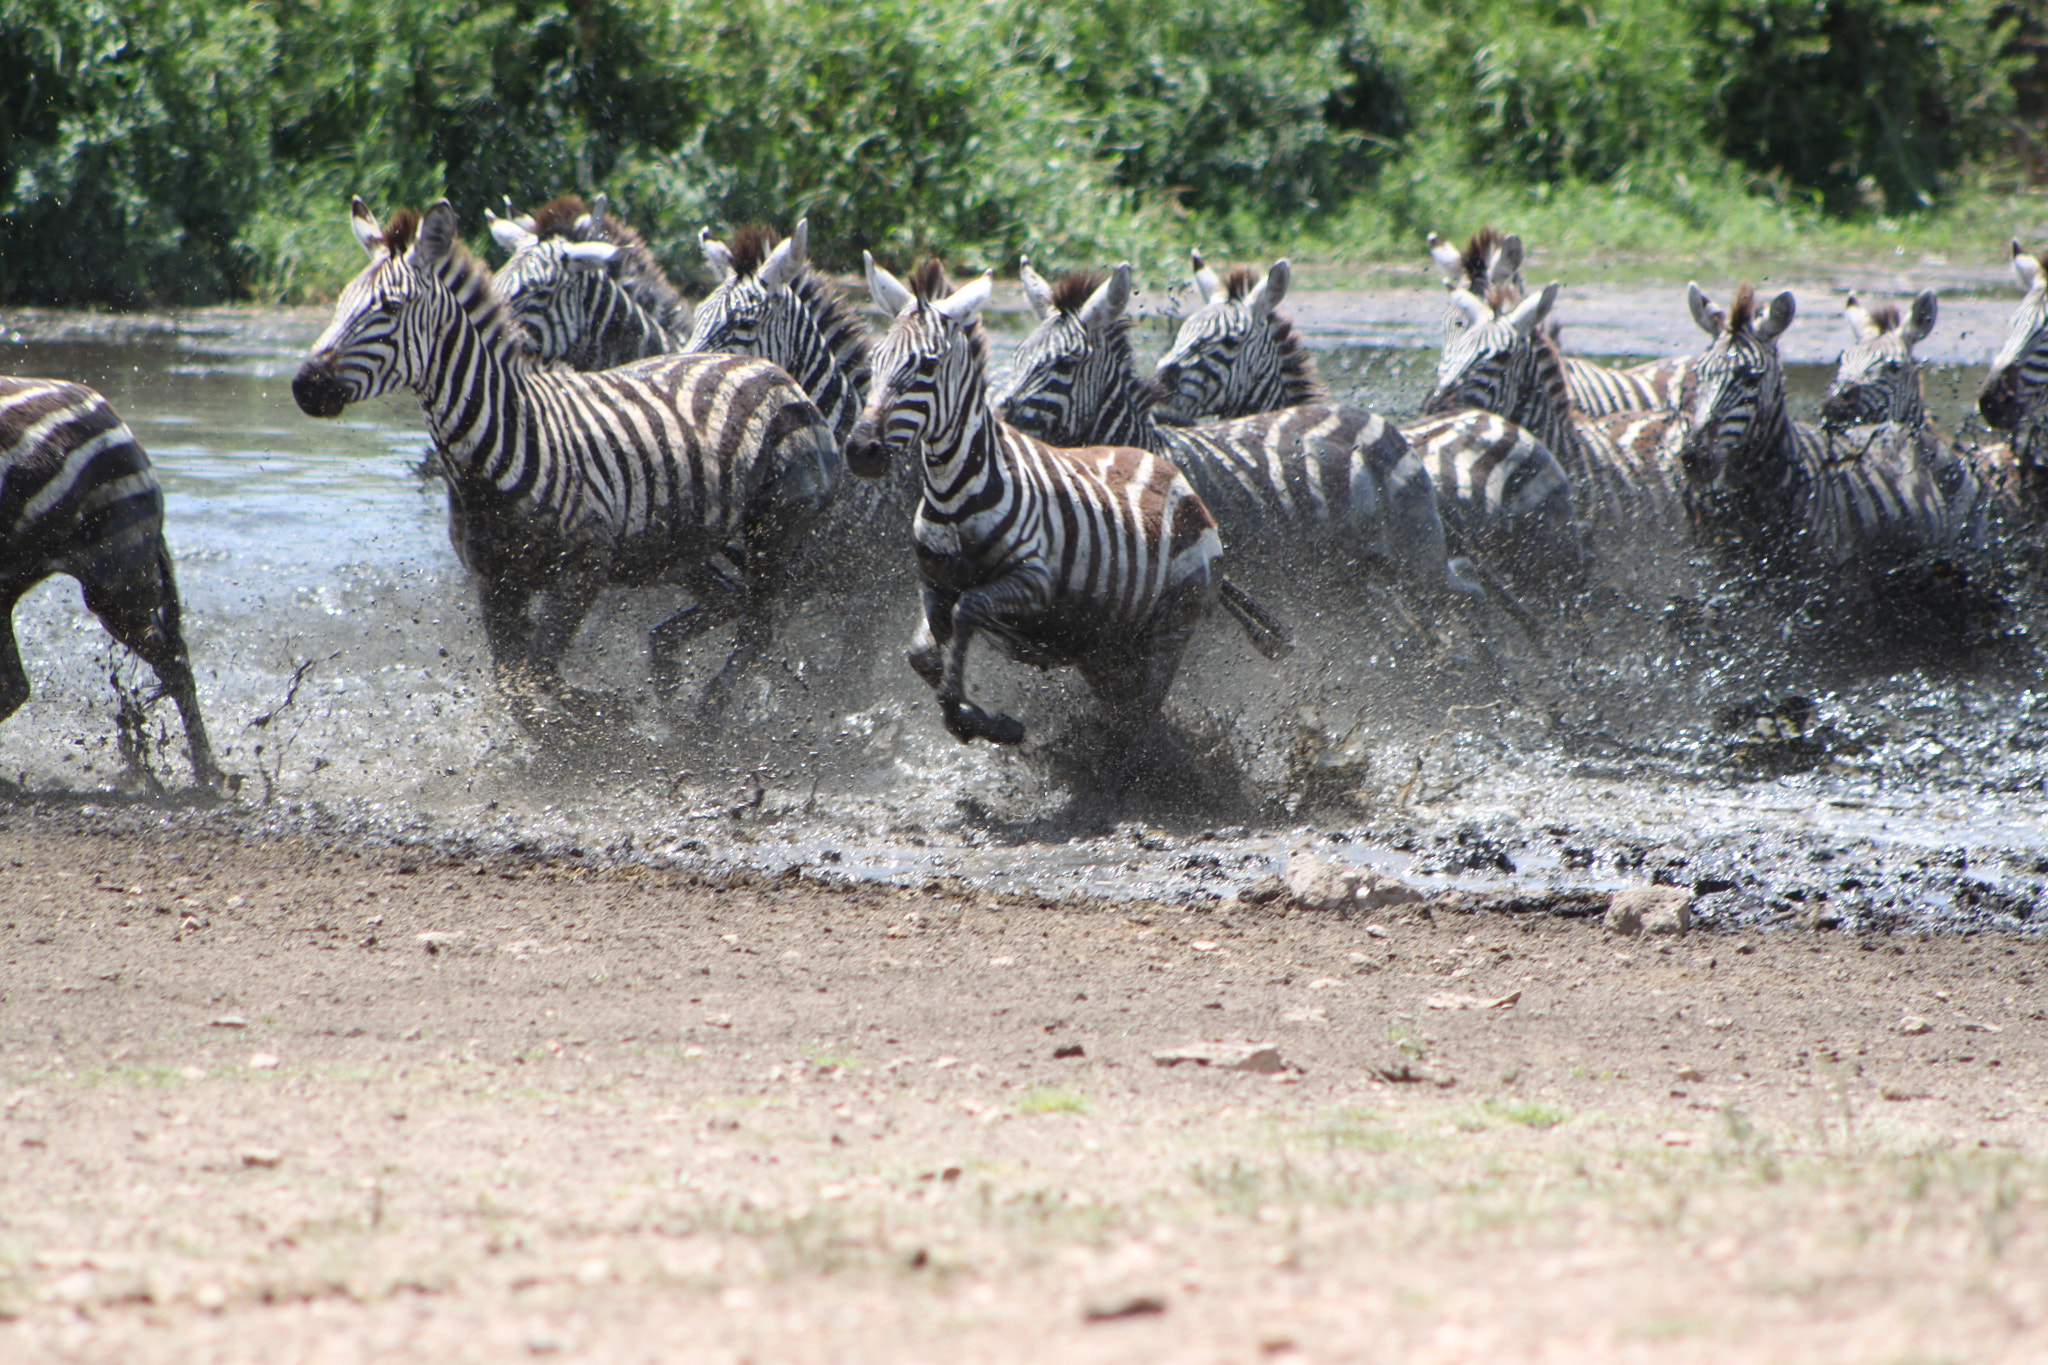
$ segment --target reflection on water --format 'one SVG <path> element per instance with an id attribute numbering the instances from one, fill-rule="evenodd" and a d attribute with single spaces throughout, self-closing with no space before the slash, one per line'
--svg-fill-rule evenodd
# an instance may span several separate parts
<path id="1" fill-rule="evenodd" d="M 833 555 L 823 590 L 792 604 L 774 652 L 712 735 L 658 706 L 647 688 L 643 631 L 677 605 L 665 590 L 606 593 L 569 661 L 572 682 L 611 693 L 632 717 L 603 752 L 542 750 L 511 722 L 491 684 L 471 590 L 447 542 L 443 489 L 423 471 L 424 425 L 409 393 L 364 404 L 336 423 L 306 419 L 291 402 L 288 381 L 325 311 L 203 312 L 169 327 L 130 320 L 35 314 L 0 336 L 0 372 L 75 377 L 104 391 L 134 428 L 162 475 L 195 664 L 216 741 L 249 806 L 308 801 L 388 825 L 425 824 L 485 839 L 523 839 L 910 881 L 958 875 L 1001 888 L 1199 898 L 1225 894 L 1303 840 L 1444 886 L 1643 880 L 1661 849 L 1700 843 L 1681 876 L 1737 874 L 1759 830 L 1785 843 L 1755 857 L 1835 844 L 1869 849 L 1873 867 L 1955 857 L 2023 890 L 2041 845 L 2048 697 L 2031 691 L 2031 649 L 1961 671 L 1839 671 L 1766 649 L 1723 658 L 1673 644 L 1658 601 L 1610 604 L 1594 635 L 1559 642 L 1548 657 L 1510 641 L 1491 658 L 1468 638 L 1432 638 L 1343 573 L 1252 562 L 1232 570 L 1295 623 L 1302 648 L 1282 666 L 1255 659 L 1227 629 L 1200 636 L 1172 698 L 1176 751 L 1123 812 L 1137 824 L 1066 842 L 1061 818 L 1089 773 L 1088 701 L 1077 681 L 976 656 L 976 690 L 1029 718 L 1034 735 L 1022 754 L 953 744 L 900 656 L 916 614 L 908 553 L 891 541 L 867 558 Z M 144 672 L 114 649 L 63 579 L 25 598 L 16 620 L 36 695 L 0 732 L 0 778 L 29 790 L 93 791 L 114 781 L 112 673 L 131 686 Z M 1734 700 L 1805 694 L 1844 741 L 1818 762 L 1776 772 L 1745 762 L 1712 717 Z M 1341 346 L 1320 357 L 1331 390 L 1396 416 L 1413 411 L 1434 373 L 1431 352 Z M 1978 370 L 1929 366 L 1929 400 L 1954 429 L 1967 414 Z M 1815 411 L 1828 369 L 1788 367 L 1794 413 Z M 723 639 L 710 640 L 690 662 L 700 680 L 720 662 Z M 1162 346 L 1166 328 L 1146 323 L 1141 345 Z"/>

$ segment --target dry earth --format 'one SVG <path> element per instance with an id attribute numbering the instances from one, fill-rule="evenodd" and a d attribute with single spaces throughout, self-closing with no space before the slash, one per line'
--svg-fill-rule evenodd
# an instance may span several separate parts
<path id="1" fill-rule="evenodd" d="M 0 1356 L 10 1361 L 1788 1361 L 1980 1362 L 2048 1360 L 2048 1035 L 2042 938 L 1726 934 L 1620 941 L 1583 918 L 1438 911 L 1345 919 L 1250 906 L 1052 904 L 948 890 L 840 889 L 802 880 L 716 887 L 676 872 L 530 861 L 448 862 L 394 848 L 93 828 L 89 819 L 12 806 L 0 828 Z M 1286 1068 L 1274 1075 L 1154 1063 L 1154 1053 L 1205 1038 L 1274 1043 Z"/>

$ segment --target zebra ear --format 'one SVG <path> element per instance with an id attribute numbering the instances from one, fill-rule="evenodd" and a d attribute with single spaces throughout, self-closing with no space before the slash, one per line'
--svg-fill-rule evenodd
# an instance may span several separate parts
<path id="1" fill-rule="evenodd" d="M 352 197 L 350 212 L 352 233 L 368 253 L 374 256 L 383 248 L 383 236 L 382 231 L 374 215 L 361 196 Z"/>
<path id="2" fill-rule="evenodd" d="M 1918 343 L 1931 333 L 1936 323 L 1938 308 L 1937 295 L 1931 288 L 1916 295 L 1911 306 L 1907 323 L 1901 335 L 1909 347 Z"/>
<path id="3" fill-rule="evenodd" d="M 1523 335 L 1528 335 L 1546 318 L 1556 299 L 1561 287 L 1560 283 L 1553 281 L 1541 292 L 1522 301 L 1507 315 L 1507 319 L 1514 328 Z"/>
<path id="4" fill-rule="evenodd" d="M 1698 326 L 1711 337 L 1718 337 L 1726 326 L 1726 313 L 1711 301 L 1695 282 L 1688 284 L 1688 303 L 1691 314 Z"/>
<path id="5" fill-rule="evenodd" d="M 421 222 L 412 251 L 413 257 L 418 263 L 431 266 L 437 264 L 448 256 L 456 244 L 458 233 L 457 217 L 449 201 L 444 199 L 434 204 L 426 213 Z"/>
<path id="6" fill-rule="evenodd" d="M 1859 342 L 1873 341 L 1882 335 L 1882 329 L 1871 312 L 1860 301 L 1852 291 L 1848 296 L 1843 310 L 1851 326 L 1855 339 Z"/>
<path id="7" fill-rule="evenodd" d="M 1037 317 L 1042 320 L 1051 315 L 1054 307 L 1052 285 L 1024 259 L 1020 261 L 1020 281 L 1028 302 Z"/>
<path id="8" fill-rule="evenodd" d="M 1114 269 L 1104 283 L 1091 293 L 1078 312 L 1077 317 L 1085 326 L 1098 329 L 1109 325 L 1124 315 L 1131 297 L 1131 265 L 1124 261 Z"/>
<path id="9" fill-rule="evenodd" d="M 1428 252 L 1437 266 L 1445 275 L 1447 283 L 1455 282 L 1462 274 L 1462 258 L 1457 249 L 1435 232 L 1429 232 L 1426 237 Z"/>
<path id="10" fill-rule="evenodd" d="M 565 244 L 563 249 L 564 259 L 572 271 L 602 270 L 610 266 L 618 256 L 620 249 L 616 244 L 608 241 L 580 241 Z"/>
<path id="11" fill-rule="evenodd" d="M 2022 288 L 2030 293 L 2042 287 L 2044 272 L 2040 261 L 2015 238 L 2011 243 L 2013 269 Z"/>
<path id="12" fill-rule="evenodd" d="M 791 237 L 778 245 L 757 273 L 757 277 L 765 287 L 771 290 L 785 288 L 799 276 L 807 264 L 807 221 L 799 221 Z"/>
<path id="13" fill-rule="evenodd" d="M 1283 258 L 1272 266 L 1265 280 L 1253 290 L 1246 302 L 1254 315 L 1263 317 L 1269 315 L 1285 296 L 1291 277 L 1291 269 L 1288 261 Z"/>
<path id="14" fill-rule="evenodd" d="M 485 214 L 491 235 L 500 247 L 513 254 L 538 242 L 538 237 L 511 217 L 501 217 L 486 207 Z"/>
<path id="15" fill-rule="evenodd" d="M 1501 283 L 1518 278 L 1524 259 L 1524 246 L 1518 234 L 1510 234 L 1503 239 L 1489 268 L 1489 283 Z"/>
<path id="16" fill-rule="evenodd" d="M 863 251 L 865 273 L 873 301 L 884 314 L 892 318 L 898 316 L 915 303 L 915 297 L 904 285 L 885 269 L 876 264 L 869 252 Z"/>
<path id="17" fill-rule="evenodd" d="M 1492 320 L 1494 315 L 1484 301 L 1463 286 L 1455 285 L 1449 288 L 1450 301 L 1466 318 L 1469 325 L 1478 326 Z"/>
<path id="18" fill-rule="evenodd" d="M 966 326 L 975 319 L 989 298 L 993 287 L 992 275 L 985 274 L 931 305 L 933 310 L 958 325 Z"/>
<path id="19" fill-rule="evenodd" d="M 584 222 L 588 229 L 594 231 L 601 231 L 608 214 L 608 195 L 601 192 L 594 196 L 588 206 Z"/>
<path id="20" fill-rule="evenodd" d="M 1205 304 L 1216 302 L 1223 294 L 1223 285 L 1214 271 L 1207 266 L 1199 249 L 1190 252 L 1194 280 Z"/>
<path id="21" fill-rule="evenodd" d="M 729 278 L 736 273 L 731 254 L 727 247 L 711 235 L 711 229 L 707 226 L 700 229 L 699 240 L 700 249 L 708 262 L 723 278 Z"/>
<path id="22" fill-rule="evenodd" d="M 1771 300 L 1764 317 L 1754 326 L 1754 333 L 1759 340 L 1767 342 L 1773 341 L 1791 325 L 1796 315 L 1796 302 L 1790 290 L 1781 292 Z"/>

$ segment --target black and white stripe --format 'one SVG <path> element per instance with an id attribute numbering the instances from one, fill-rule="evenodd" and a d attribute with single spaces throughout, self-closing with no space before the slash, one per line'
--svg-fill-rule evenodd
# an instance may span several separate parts
<path id="1" fill-rule="evenodd" d="M 923 497 L 912 528 L 923 588 L 923 620 L 910 654 L 911 667 L 937 692 L 947 727 L 959 740 L 1019 744 L 1026 730 L 1013 716 L 986 712 L 966 695 L 965 668 L 969 643 L 983 633 L 1008 656 L 1034 665 L 1074 665 L 1101 701 L 1120 748 L 1156 717 L 1194 627 L 1220 599 L 1269 659 L 1289 648 L 1283 630 L 1220 574 L 1222 545 L 1213 517 L 1175 465 L 1141 449 L 1117 446 L 1062 450 L 1016 431 L 997 417 L 986 392 L 987 340 L 979 315 L 992 286 L 986 275 L 954 292 L 935 262 L 916 271 L 907 286 L 868 259 L 868 283 L 876 304 L 894 321 L 874 352 L 874 385 L 846 452 L 855 473 L 879 477 L 892 460 L 923 457 Z"/>
<path id="2" fill-rule="evenodd" d="M 586 371 L 602 370 L 679 350 L 690 321 L 687 307 L 636 232 L 609 212 L 605 196 L 599 194 L 588 209 L 574 195 L 555 200 L 528 217 L 489 217 L 493 238 L 511 254 L 496 274 L 497 289 L 519 322 L 530 332 L 537 358 Z"/>
<path id="3" fill-rule="evenodd" d="M 1696 531 L 1710 543 L 1769 573 L 1856 568 L 1880 573 L 1929 553 L 1972 553 L 1982 548 L 1983 492 L 1966 464 L 1951 457 L 1938 465 L 1923 457 L 1917 433 L 1893 423 L 1844 427 L 1832 433 L 1792 420 L 1786 409 L 1777 340 L 1797 311 L 1789 290 L 1761 306 L 1746 284 L 1725 315 L 1693 284 L 1688 297 L 1695 320 L 1714 340 L 1698 366 L 1699 386 L 1678 435 L 1677 448 L 1687 482 L 1686 498 Z"/>
<path id="4" fill-rule="evenodd" d="M 2048 412 L 2044 412 L 2043 396 L 2048 393 L 2048 252 L 2036 256 L 2015 239 L 2011 244 L 2011 260 L 2016 277 L 2025 293 L 2009 324 L 2007 337 L 1993 360 L 1979 393 L 1978 411 L 1993 430 L 2009 432 L 2022 497 L 2030 516 L 2038 520 L 2048 511 Z"/>
<path id="5" fill-rule="evenodd" d="M 1570 481 L 1556 456 L 1534 433 L 1477 409 L 1400 423 L 1398 428 L 1430 478 L 1439 514 L 1453 543 L 1530 588 L 1548 591 L 1571 583 L 1584 566 L 1582 539 L 1575 525 Z M 1285 290 L 1289 275 L 1282 260 L 1263 279 L 1241 267 L 1226 281 L 1207 288 L 1216 298 L 1182 324 L 1174 344 L 1154 373 L 1162 407 L 1183 418 L 1213 417 L 1226 420 L 1257 415 L 1278 394 L 1287 406 L 1326 401 L 1310 353 L 1276 305 Z"/>
<path id="6" fill-rule="evenodd" d="M 148 663 L 180 711 L 195 776 L 209 786 L 219 778 L 200 708 L 181 626 L 181 608 L 170 555 L 162 537 L 163 496 L 151 462 L 127 426 L 99 392 L 82 385 L 58 380 L 0 378 L 0 722 L 8 718 L 27 700 L 31 689 L 13 633 L 12 614 L 24 592 L 54 574 L 67 574 L 80 582 L 85 602 L 117 640 Z"/>
<path id="7" fill-rule="evenodd" d="M 1165 427 L 1153 416 L 1154 391 L 1137 376 L 1130 343 L 1131 270 L 1125 263 L 1105 276 L 1074 273 L 1049 283 L 1027 264 L 1021 273 L 1024 289 L 1041 321 L 1018 349 L 997 403 L 1002 418 L 1021 431 L 1060 446 L 1133 445 L 1169 459 L 1186 475 L 1233 547 L 1276 542 L 1274 549 L 1299 549 L 1304 538 L 1380 569 L 1429 597 L 1476 590 L 1447 569 L 1444 533 L 1428 475 L 1399 432 L 1377 415 L 1348 405 L 1310 404 L 1199 428 Z"/>
<path id="8" fill-rule="evenodd" d="M 1512 284 L 1497 284 L 1484 300 L 1461 288 L 1451 292 L 1452 303 L 1467 316 L 1468 327 L 1448 341 L 1440 357 L 1436 381 L 1422 408 L 1426 414 L 1446 414 L 1472 408 L 1492 412 L 1529 430 L 1558 456 L 1573 484 L 1580 518 L 1593 531 L 1647 524 L 1676 527 L 1681 519 L 1680 477 L 1664 449 L 1666 430 L 1676 419 L 1675 412 L 1584 418 L 1573 412 L 1561 357 L 1545 326 L 1560 289 L 1555 282 L 1538 294 L 1522 298 Z"/>
<path id="9" fill-rule="evenodd" d="M 456 239 L 454 213 L 444 200 L 423 215 L 402 213 L 383 229 L 358 198 L 351 225 L 372 261 L 343 291 L 332 321 L 293 381 L 294 397 L 313 416 L 337 416 L 347 405 L 402 386 L 417 393 L 449 479 L 452 540 L 479 584 L 487 637 L 500 673 L 553 689 L 560 660 L 596 593 L 604 584 L 644 585 L 677 576 L 699 600 L 655 629 L 652 641 L 657 683 L 673 686 L 673 654 L 684 642 L 728 620 L 739 622 L 739 642 L 705 695 L 714 708 L 770 638 L 769 588 L 792 543 L 830 501 L 843 467 L 837 442 L 813 403 L 775 366 L 748 356 L 671 356 L 593 374 L 542 369 L 494 288 L 490 274 Z"/>

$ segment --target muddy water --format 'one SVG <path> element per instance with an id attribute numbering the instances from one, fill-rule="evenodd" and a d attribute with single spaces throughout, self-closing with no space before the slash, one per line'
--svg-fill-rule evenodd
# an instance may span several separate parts
<path id="1" fill-rule="evenodd" d="M 712 734 L 656 702 L 646 684 L 644 629 L 675 606 L 663 591 L 606 594 L 569 659 L 571 682 L 611 699 L 604 742 L 539 743 L 514 724 L 492 688 L 471 590 L 447 543 L 443 489 L 424 466 L 425 428 L 409 394 L 359 406 L 338 423 L 305 419 L 291 403 L 287 381 L 325 312 L 233 310 L 148 319 L 26 313 L 0 320 L 0 372 L 75 377 L 103 390 L 130 421 L 162 474 L 193 654 L 217 748 L 241 782 L 228 817 L 252 826 L 342 828 L 480 850 L 509 847 L 909 881 L 957 877 L 1004 889 L 1185 899 L 1219 904 L 1302 843 L 1437 887 L 1522 891 L 1662 879 L 1701 887 L 1701 910 L 1725 923 L 1830 920 L 1869 930 L 1936 923 L 2031 925 L 2048 873 L 2048 696 L 2030 634 L 2038 613 L 2023 585 L 2006 643 L 1962 661 L 1846 657 L 1740 632 L 1681 642 L 1667 629 L 1666 599 L 1699 592 L 1704 567 L 1680 546 L 1540 652 L 1501 623 L 1498 639 L 1426 628 L 1340 567 L 1241 558 L 1232 572 L 1295 624 L 1301 648 L 1278 666 L 1255 658 L 1230 629 L 1212 626 L 1189 654 L 1151 767 L 1112 809 L 1097 780 L 1088 698 L 1076 681 L 977 655 L 974 688 L 1032 726 L 1021 752 L 955 745 L 901 659 L 916 599 L 900 525 L 835 551 L 790 609 L 774 652 Z M 119 693 L 146 685 L 146 671 L 113 648 L 66 579 L 32 592 L 15 615 L 36 695 L 0 732 L 0 775 L 15 799 L 114 805 L 138 785 L 112 742 Z M 1394 415 L 1413 411 L 1429 381 L 1439 296 L 1415 290 L 1299 300 L 1331 389 Z M 1675 290 L 1589 295 L 1592 340 L 1614 356 L 1668 354 L 1693 346 Z M 1929 395 L 1956 430 L 2009 304 L 1990 297 L 1943 304 L 1950 344 Z M 1788 338 L 1795 414 L 1811 416 L 1844 329 L 1829 317 L 1804 321 Z M 1773 747 L 1723 715 L 1733 703 L 1812 700 L 1807 741 Z M 169 705 L 155 706 L 151 767 L 175 785 L 185 773 Z M 709 677 L 725 645 L 711 640 L 691 659 L 692 677 Z"/>

